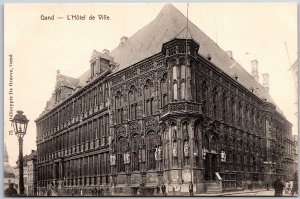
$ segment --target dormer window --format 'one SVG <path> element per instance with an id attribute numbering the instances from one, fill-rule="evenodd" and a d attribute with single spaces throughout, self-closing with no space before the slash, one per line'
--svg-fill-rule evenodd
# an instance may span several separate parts
<path id="1" fill-rule="evenodd" d="M 96 73 L 95 63 L 94 61 L 91 65 L 91 77 L 94 77 Z"/>
<path id="2" fill-rule="evenodd" d="M 57 90 L 56 93 L 56 102 L 59 102 L 61 99 L 61 90 Z"/>

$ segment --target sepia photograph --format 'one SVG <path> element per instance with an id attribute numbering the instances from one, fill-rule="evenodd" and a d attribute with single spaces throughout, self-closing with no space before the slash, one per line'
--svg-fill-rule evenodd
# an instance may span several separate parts
<path id="1" fill-rule="evenodd" d="M 254 197 L 269 196 L 298 197 L 298 28 L 297 3 L 184 3 L 4 3 L 4 79 L 3 182 L 3 197 L 120 197 L 124 196 L 137 197 L 208 197 L 237 196 Z"/>

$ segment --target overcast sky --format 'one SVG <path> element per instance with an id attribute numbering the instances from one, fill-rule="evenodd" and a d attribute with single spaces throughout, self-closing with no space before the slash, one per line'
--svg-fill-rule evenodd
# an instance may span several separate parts
<path id="1" fill-rule="evenodd" d="M 14 71 L 13 75 L 14 85 L 14 112 L 21 109 L 30 121 L 27 134 L 24 138 L 24 154 L 29 154 L 32 149 L 36 150 L 36 129 L 34 121 L 43 110 L 54 89 L 56 77 L 56 70 L 60 69 L 62 74 L 78 77 L 89 68 L 89 59 L 93 50 L 114 49 L 119 43 L 121 36 L 130 36 L 156 17 L 162 8 L 163 4 L 61 4 L 37 5 L 36 4 L 5 5 L 4 32 L 5 39 L 4 44 L 5 50 L 4 57 L 5 61 L 4 74 L 5 78 L 4 111 L 5 128 L 4 135 L 4 140 L 7 146 L 10 164 L 14 166 L 18 156 L 18 144 L 16 136 L 9 136 L 10 125 L 8 111 L 9 106 L 8 93 L 8 55 L 12 53 Z M 232 50 L 234 59 L 236 60 L 250 72 L 250 61 L 256 58 L 259 62 L 259 69 L 260 80 L 262 80 L 261 74 L 266 72 L 270 74 L 270 93 L 289 121 L 294 125 L 292 133 L 296 134 L 297 124 L 295 113 L 297 112 L 295 87 L 289 67 L 289 62 L 284 42 L 286 42 L 291 62 L 294 62 L 297 58 L 297 5 L 281 3 L 275 4 L 265 4 L 261 3 L 255 4 L 189 4 L 189 19 L 215 41 L 223 50 Z M 46 15 L 65 16 L 69 14 L 79 14 L 92 15 L 105 14 L 111 17 L 111 21 L 69 21 L 65 20 L 43 21 L 39 19 L 42 14 Z M 182 13 L 186 16 L 186 4 L 174 4 Z"/>

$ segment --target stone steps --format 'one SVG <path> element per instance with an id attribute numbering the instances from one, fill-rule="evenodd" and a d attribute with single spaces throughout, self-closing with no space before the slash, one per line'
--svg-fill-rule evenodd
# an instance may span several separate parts
<path id="1" fill-rule="evenodd" d="M 216 182 L 208 182 L 210 183 L 205 183 L 206 193 L 211 194 L 215 194 L 222 193 L 222 189 L 218 186 Z"/>

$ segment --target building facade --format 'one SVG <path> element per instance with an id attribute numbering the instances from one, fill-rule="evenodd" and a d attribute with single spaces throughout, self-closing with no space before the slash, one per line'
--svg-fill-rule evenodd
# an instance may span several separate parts
<path id="1" fill-rule="evenodd" d="M 137 194 L 138 188 L 145 195 L 154 195 L 154 187 L 165 184 L 169 193 L 175 195 L 188 191 L 189 182 L 194 183 L 194 192 L 199 193 L 209 191 L 210 185 L 215 184 L 222 190 L 231 190 L 239 188 L 247 188 L 250 183 L 258 187 L 271 182 L 276 175 L 288 179 L 293 171 L 285 169 L 292 167 L 291 123 L 283 116 L 269 94 L 268 75 L 264 74 L 263 86 L 259 83 L 258 64 L 256 60 L 252 61 L 252 75 L 248 74 L 232 57 L 232 52 L 225 52 L 221 49 L 197 27 L 191 23 L 186 28 L 186 19 L 173 5 L 167 5 L 151 23 L 129 38 L 123 36 L 119 46 L 111 52 L 105 49 L 102 53 L 94 51 L 91 58 L 89 70 L 77 79 L 57 73 L 55 90 L 47 104 L 45 111 L 35 120 L 37 128 L 37 166 L 38 176 L 37 183 L 39 195 L 46 195 L 54 192 L 60 195 L 79 194 L 92 195 L 101 187 L 115 195 Z"/>

